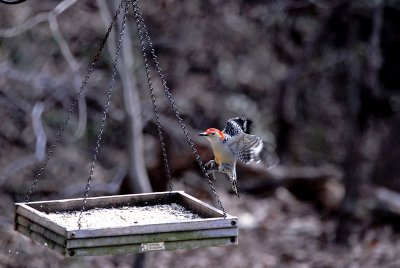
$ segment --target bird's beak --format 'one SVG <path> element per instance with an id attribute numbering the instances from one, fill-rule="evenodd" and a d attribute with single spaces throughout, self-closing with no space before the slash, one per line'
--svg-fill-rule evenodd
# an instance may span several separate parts
<path id="1" fill-rule="evenodd" d="M 199 136 L 208 136 L 207 132 L 201 132 L 203 133 L 198 133 Z"/>

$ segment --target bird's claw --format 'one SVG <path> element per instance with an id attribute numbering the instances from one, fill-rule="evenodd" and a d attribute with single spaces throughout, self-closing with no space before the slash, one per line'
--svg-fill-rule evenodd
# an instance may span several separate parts
<path id="1" fill-rule="evenodd" d="M 214 160 L 210 160 L 209 162 L 204 165 L 204 166 L 206 170 L 206 172 L 208 175 L 212 175 L 213 180 L 216 180 L 215 173 L 219 169 L 215 169 L 216 163 Z"/>
<path id="2" fill-rule="evenodd" d="M 216 164 L 214 160 L 210 160 L 209 162 L 205 164 L 205 168 L 207 169 L 211 169 L 214 168 L 214 167 Z"/>
<path id="3" fill-rule="evenodd" d="M 205 167 L 206 171 L 208 174 L 213 173 L 220 170 L 218 168 L 215 161 L 213 160 L 211 160 L 207 163 L 206 163 L 204 167 Z"/>

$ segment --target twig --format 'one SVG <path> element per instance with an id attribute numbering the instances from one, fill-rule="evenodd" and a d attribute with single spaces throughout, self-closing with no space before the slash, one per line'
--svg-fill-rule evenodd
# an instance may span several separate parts
<path id="1" fill-rule="evenodd" d="M 70 75 L 66 73 L 54 76 L 47 73 L 43 70 L 39 72 L 31 71 L 21 71 L 13 68 L 6 63 L 0 63 L 0 75 L 12 80 L 25 84 L 32 88 L 36 91 L 36 95 L 41 95 L 45 89 L 50 94 L 52 98 L 48 97 L 44 102 L 45 110 L 47 110 L 54 106 L 56 102 L 61 103 L 66 110 L 68 106 L 66 101 L 67 97 L 67 93 L 71 90 L 65 90 L 70 88 Z M 18 107 L 27 113 L 29 113 L 32 109 L 32 104 L 22 98 L 14 91 L 3 91 L 4 94 Z"/>
<path id="2" fill-rule="evenodd" d="M 56 16 L 49 15 L 48 19 L 51 31 L 54 38 L 60 48 L 62 54 L 73 74 L 74 87 L 77 92 L 79 92 L 81 77 L 80 79 L 79 70 L 80 66 L 74 57 L 67 43 L 63 37 L 59 28 Z M 86 102 L 84 93 L 82 93 L 78 101 L 78 108 L 79 113 L 78 120 L 78 127 L 75 132 L 75 136 L 78 140 L 83 135 L 87 124 Z"/>
<path id="3" fill-rule="evenodd" d="M 72 71 L 74 79 L 74 88 L 78 91 L 80 86 L 79 65 L 72 54 L 67 43 L 63 37 L 59 29 L 58 23 L 56 17 L 74 4 L 77 0 L 64 0 L 53 9 L 52 11 L 48 12 L 41 13 L 32 18 L 28 20 L 24 23 L 16 27 L 8 29 L 0 29 L 0 37 L 9 38 L 16 36 L 26 31 L 31 29 L 40 23 L 48 21 L 52 34 L 52 35 L 60 48 L 62 54 L 66 61 L 68 65 Z M 78 121 L 78 127 L 75 133 L 75 137 L 79 138 L 83 135 L 86 127 L 87 122 L 86 103 L 84 96 L 82 96 L 78 101 L 79 112 Z"/>
<path id="4" fill-rule="evenodd" d="M 0 29 L 0 37 L 7 38 L 11 38 L 16 36 L 35 27 L 36 26 L 41 23 L 49 20 L 47 19 L 51 16 L 55 17 L 62 13 L 76 2 L 78 0 L 64 0 L 53 9 L 53 11 L 40 13 L 30 19 L 26 21 L 22 24 L 12 28 L 4 29 Z"/>
<path id="5" fill-rule="evenodd" d="M 44 90 L 49 88 L 54 89 L 65 88 L 65 84 L 69 83 L 70 80 L 68 76 L 64 74 L 60 75 L 51 75 L 43 71 L 38 72 L 32 71 L 22 71 L 12 68 L 8 63 L 4 62 L 0 64 L 0 76 L 4 76 L 12 80 L 29 85 L 31 87 L 38 93 L 36 94 L 41 94 Z M 61 94 L 52 93 L 56 99 L 60 100 L 61 99 L 57 96 Z M 64 90 L 58 90 L 63 93 L 64 93 Z M 32 108 L 29 106 L 29 110 Z"/>
<path id="6" fill-rule="evenodd" d="M 32 111 L 32 123 L 34 132 L 36 139 L 36 146 L 35 153 L 18 159 L 9 164 L 4 170 L 2 175 L 0 177 L 0 186 L 11 176 L 20 170 L 32 165 L 43 160 L 44 159 L 47 140 L 47 137 L 44 130 L 42 125 L 41 118 L 44 108 L 43 102 L 39 102 L 35 104 L 35 105 Z"/>
<path id="7" fill-rule="evenodd" d="M 36 137 L 36 144 L 35 157 L 37 161 L 41 161 L 44 159 L 45 155 L 46 145 L 47 141 L 47 137 L 42 124 L 41 118 L 42 112 L 43 114 L 44 107 L 43 103 L 39 102 L 37 103 L 36 103 L 32 111 L 32 121 L 34 133 Z"/>

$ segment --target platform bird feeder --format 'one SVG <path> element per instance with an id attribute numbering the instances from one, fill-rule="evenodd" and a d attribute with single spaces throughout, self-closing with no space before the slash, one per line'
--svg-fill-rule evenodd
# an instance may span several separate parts
<path id="1" fill-rule="evenodd" d="M 238 244 L 238 218 L 229 215 L 225 217 L 221 211 L 181 191 L 174 191 L 143 194 L 136 194 L 87 198 L 87 207 L 79 230 L 77 222 L 83 198 L 23 203 L 16 203 L 15 226 L 16 230 L 38 242 L 64 255 L 76 257 L 80 256 L 107 255 L 127 253 L 140 253 L 150 251 L 171 250 L 233 245 Z"/>

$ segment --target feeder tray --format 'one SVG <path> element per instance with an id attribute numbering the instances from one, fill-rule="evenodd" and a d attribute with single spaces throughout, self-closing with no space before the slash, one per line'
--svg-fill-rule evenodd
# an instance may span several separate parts
<path id="1" fill-rule="evenodd" d="M 86 208 L 82 215 L 81 228 L 78 228 L 78 220 L 83 198 L 21 203 L 16 203 L 15 224 L 16 230 L 38 242 L 66 256 L 82 256 L 105 255 L 128 253 L 137 253 L 162 250 L 191 249 L 195 248 L 234 245 L 238 243 L 238 218 L 227 214 L 225 219 L 221 211 L 181 191 L 99 197 L 87 198 Z"/>

